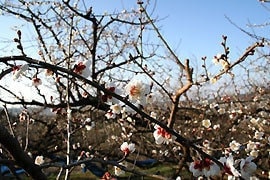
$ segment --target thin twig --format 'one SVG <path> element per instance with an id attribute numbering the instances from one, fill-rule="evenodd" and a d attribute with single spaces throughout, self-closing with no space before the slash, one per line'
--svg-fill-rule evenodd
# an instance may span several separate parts
<path id="1" fill-rule="evenodd" d="M 66 153 L 67 160 L 66 158 L 67 166 L 70 162 L 70 151 L 71 129 L 71 108 L 69 102 L 70 94 L 69 92 L 70 88 L 70 84 L 71 82 L 69 76 L 68 76 L 67 80 L 66 93 L 67 111 L 67 127 L 66 132 L 67 130 L 67 137 L 66 141 L 67 147 L 67 155 Z M 70 55 L 71 51 L 71 47 L 73 35 L 72 36 L 73 30 L 73 15 L 71 18 L 71 26 L 69 40 L 68 54 Z M 65 180 L 68 180 L 69 178 L 69 169 L 66 169 Z M 68 58 L 67 61 L 67 69 L 69 70 L 71 69 L 70 64 L 70 58 Z"/>
<path id="2" fill-rule="evenodd" d="M 147 18 L 151 24 L 158 35 L 158 39 L 159 37 L 164 44 L 165 46 L 169 51 L 171 55 L 172 54 L 176 63 L 178 64 L 181 69 L 185 69 L 185 67 L 181 61 L 179 59 L 174 52 L 170 47 L 166 40 L 164 39 L 156 25 L 154 23 L 150 16 L 149 16 L 147 12 L 143 7 L 142 5 L 139 7 L 143 8 L 143 12 L 144 12 Z"/>
<path id="3" fill-rule="evenodd" d="M 7 107 L 5 106 L 7 105 L 3 105 L 3 106 L 7 120 L 9 125 L 10 131 L 13 137 L 15 137 L 15 135 L 11 124 L 9 116 Z"/>

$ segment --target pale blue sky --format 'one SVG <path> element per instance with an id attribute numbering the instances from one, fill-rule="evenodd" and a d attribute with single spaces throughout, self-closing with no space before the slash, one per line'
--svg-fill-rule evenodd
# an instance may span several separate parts
<path id="1" fill-rule="evenodd" d="M 270 12 L 257 0 L 246 0 L 244 1 L 236 0 L 156 0 L 153 17 L 157 17 L 163 19 L 156 24 L 161 27 L 161 31 L 172 47 L 172 48 L 177 50 L 177 53 L 181 59 L 192 58 L 196 58 L 200 59 L 203 55 L 211 58 L 222 49 L 220 45 L 222 35 L 228 35 L 228 44 L 231 48 L 231 53 L 232 59 L 236 58 L 242 51 L 254 41 L 230 23 L 225 17 L 225 14 L 227 16 L 238 25 L 244 29 L 252 31 L 247 25 L 249 22 L 253 24 L 261 24 L 269 22 Z M 136 0 L 92 0 L 88 3 L 93 7 L 95 14 L 103 14 L 105 11 L 110 12 L 116 11 L 120 12 L 124 9 L 130 10 L 132 8 L 137 8 Z M 0 37 L 0 41 L 12 39 L 16 36 L 15 31 L 11 31 L 10 27 L 18 24 L 15 20 L 1 16 L 0 17 L 1 26 Z M 267 36 L 269 33 L 269 28 L 255 28 L 255 32 L 261 35 Z M 155 1 L 151 0 L 151 4 L 153 5 Z M 270 8 L 270 2 L 268 6 Z"/>
<path id="2" fill-rule="evenodd" d="M 235 23 L 241 27 L 249 31 L 253 30 L 247 26 L 249 23 L 256 24 L 261 24 L 269 22 L 270 12 L 257 0 L 214 0 L 157 0 L 154 13 L 154 17 L 158 16 L 162 21 L 158 22 L 158 26 L 162 27 L 161 32 L 169 42 L 174 49 L 177 48 L 177 54 L 182 58 L 189 58 L 196 57 L 200 59 L 203 56 L 211 57 L 222 50 L 220 44 L 222 35 L 228 35 L 228 43 L 231 47 L 232 53 L 232 58 L 236 58 L 247 47 L 254 41 L 230 23 L 224 16 L 227 16 Z M 91 2 L 95 11 L 98 13 L 109 12 L 114 10 L 119 11 L 124 8 L 136 7 L 136 0 L 93 0 Z M 269 32 L 267 28 L 256 28 L 255 31 L 259 34 L 267 36 Z"/>

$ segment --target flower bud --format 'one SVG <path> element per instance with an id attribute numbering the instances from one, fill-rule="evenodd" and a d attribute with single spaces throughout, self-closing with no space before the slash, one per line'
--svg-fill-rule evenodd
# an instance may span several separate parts
<path id="1" fill-rule="evenodd" d="M 17 34 L 19 38 L 20 40 L 21 38 L 21 31 L 19 30 L 18 29 Z"/>

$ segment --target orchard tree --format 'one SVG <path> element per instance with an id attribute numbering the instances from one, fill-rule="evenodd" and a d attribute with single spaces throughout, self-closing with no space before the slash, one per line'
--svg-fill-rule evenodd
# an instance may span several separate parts
<path id="1" fill-rule="evenodd" d="M 150 16 L 148 10 L 150 2 L 137 1 L 133 9 L 101 14 L 95 14 L 96 9 L 85 0 L 41 1 L 1 1 L 0 8 L 3 16 L 12 16 L 24 23 L 24 27 L 17 26 L 13 41 L 5 50 L 6 55 L 0 58 L 1 69 L 0 78 L 0 98 L 3 108 L 0 130 L 1 155 L 0 164 L 5 165 L 18 180 L 17 167 L 21 168 L 34 179 L 46 179 L 50 168 L 57 168 L 56 178 L 69 178 L 75 167 L 81 167 L 84 171 L 88 170 L 101 179 L 121 178 L 125 171 L 137 176 L 147 176 L 159 179 L 174 179 L 186 171 L 190 171 L 190 175 L 195 177 L 218 178 L 231 176 L 248 179 L 255 174 L 262 176 L 269 170 L 269 146 L 270 142 L 269 121 L 269 68 L 269 57 L 263 52 L 269 44 L 268 38 L 258 38 L 235 60 L 230 59 L 230 49 L 225 35 L 221 37 L 221 52 L 217 52 L 212 61 L 203 56 L 196 67 L 191 67 L 192 59 L 181 60 L 170 46 L 158 27 L 159 19 Z M 167 176 L 147 173 L 135 167 L 149 167 L 161 163 L 178 165 L 173 174 Z M 21 107 L 19 115 L 16 119 L 11 117 L 10 108 Z M 25 26 L 31 29 L 31 37 L 27 40 Z M 235 75 L 240 71 L 242 75 L 240 78 Z M 220 71 L 212 71 L 212 65 Z M 114 175 L 109 167 L 115 167 Z M 211 89 L 217 92 L 211 94 Z M 264 84 L 259 81 L 263 79 Z"/>

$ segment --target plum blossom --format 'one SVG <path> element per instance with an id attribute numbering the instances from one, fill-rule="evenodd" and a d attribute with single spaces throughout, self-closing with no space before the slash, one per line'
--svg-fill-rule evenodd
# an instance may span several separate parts
<path id="1" fill-rule="evenodd" d="M 220 124 L 217 124 L 213 126 L 213 129 L 216 130 L 220 129 Z"/>
<path id="2" fill-rule="evenodd" d="M 225 114 L 226 112 L 225 108 L 220 108 L 219 110 L 218 108 L 218 113 L 221 114 Z"/>
<path id="3" fill-rule="evenodd" d="M 102 96 L 102 98 L 103 102 L 107 102 L 109 100 L 107 99 L 112 99 L 112 96 L 110 95 L 106 95 L 106 94 Z M 109 91 L 114 93 L 116 88 L 117 87 L 112 86 L 110 87 L 105 88 Z"/>
<path id="4" fill-rule="evenodd" d="M 23 64 L 25 65 L 18 66 L 14 66 L 13 69 L 13 79 L 15 80 L 19 78 L 27 69 L 28 71 L 29 65 L 27 64 Z"/>
<path id="5" fill-rule="evenodd" d="M 240 166 L 241 173 L 241 177 L 245 179 L 245 180 L 249 180 L 252 174 L 256 171 L 257 167 L 257 165 L 253 162 L 251 161 L 255 158 L 254 157 L 250 156 L 245 159 L 241 159 Z"/>
<path id="6" fill-rule="evenodd" d="M 33 77 L 32 80 L 32 85 L 37 87 L 38 86 L 42 84 L 42 80 L 41 79 L 37 77 Z"/>
<path id="7" fill-rule="evenodd" d="M 253 99 L 254 102 L 257 102 L 259 100 L 259 96 L 254 96 Z"/>
<path id="8" fill-rule="evenodd" d="M 258 124 L 258 123 L 260 120 L 260 118 L 251 118 L 250 121 L 252 124 Z"/>
<path id="9" fill-rule="evenodd" d="M 220 170 L 219 166 L 211 160 L 207 158 L 206 158 L 202 160 L 197 160 L 191 163 L 189 167 L 189 169 L 193 174 L 194 177 L 204 176 L 207 177 L 215 176 L 219 174 Z"/>
<path id="10" fill-rule="evenodd" d="M 217 77 L 212 77 L 211 79 L 210 77 L 210 82 L 213 84 L 215 84 L 219 78 Z"/>
<path id="11" fill-rule="evenodd" d="M 226 95 L 222 97 L 221 96 L 221 100 L 224 102 L 231 102 L 231 97 L 227 95 Z"/>
<path id="12" fill-rule="evenodd" d="M 135 102 L 139 102 L 139 104 L 144 105 L 146 101 L 146 95 L 149 94 L 150 90 L 150 86 L 144 83 L 140 80 L 132 80 L 126 85 L 125 89 L 130 101 Z"/>
<path id="13" fill-rule="evenodd" d="M 86 60 L 86 61 L 81 62 L 83 61 L 81 61 L 78 63 L 74 65 L 73 72 L 74 72 L 81 75 L 86 78 L 87 77 L 90 75 L 90 68 L 89 70 L 90 65 L 90 61 Z"/>
<path id="14" fill-rule="evenodd" d="M 157 117 L 157 113 L 155 112 L 151 112 L 150 115 L 152 118 L 156 119 Z"/>
<path id="15" fill-rule="evenodd" d="M 206 119 L 202 121 L 202 126 L 206 128 L 209 128 L 211 125 L 211 121 L 208 119 Z"/>
<path id="16" fill-rule="evenodd" d="M 102 101 L 107 103 L 110 104 L 115 104 L 119 103 L 119 100 L 110 95 L 106 94 L 102 95 Z M 111 92 L 119 95 L 123 93 L 121 91 L 118 87 L 117 89 L 117 85 L 113 83 L 108 83 L 105 88 L 109 91 Z"/>
<path id="17" fill-rule="evenodd" d="M 225 55 L 223 54 L 217 53 L 219 54 L 215 55 L 213 59 L 212 58 L 212 62 L 215 64 L 218 64 L 220 59 Z"/>
<path id="18" fill-rule="evenodd" d="M 45 76 L 52 76 L 54 73 L 52 70 L 46 69 L 45 72 Z"/>
<path id="19" fill-rule="evenodd" d="M 259 142 L 249 141 L 246 146 L 246 149 L 245 149 L 247 152 L 250 151 L 257 149 L 260 145 L 260 143 Z"/>
<path id="20" fill-rule="evenodd" d="M 213 61 L 214 64 L 221 64 L 222 67 L 224 71 L 228 71 L 228 70 L 230 66 L 230 65 L 227 58 L 225 54 L 216 54 L 218 55 L 214 56 Z"/>
<path id="21" fill-rule="evenodd" d="M 204 140 L 202 144 L 203 146 L 203 148 L 202 148 L 206 153 L 211 154 L 212 154 L 212 151 L 210 145 L 212 143 L 208 140 Z"/>
<path id="22" fill-rule="evenodd" d="M 44 163 L 45 161 L 44 162 L 44 157 L 42 156 L 37 156 L 35 159 L 35 163 L 36 165 L 40 165 Z"/>
<path id="23" fill-rule="evenodd" d="M 165 130 L 158 125 L 157 124 L 153 127 L 156 129 L 153 134 L 153 135 L 155 139 L 156 144 L 168 143 L 173 141 L 177 138 L 174 136 L 173 136 Z"/>
<path id="24" fill-rule="evenodd" d="M 85 127 L 87 131 L 88 131 L 92 130 L 95 126 L 95 122 L 93 121 L 91 121 L 90 124 L 86 124 Z"/>
<path id="25" fill-rule="evenodd" d="M 115 180 L 117 179 L 113 177 L 110 173 L 111 172 L 105 172 L 103 176 L 102 175 L 101 180 Z"/>
<path id="26" fill-rule="evenodd" d="M 78 142 L 79 143 L 74 143 L 72 146 L 73 150 L 76 150 L 81 147 L 80 143 Z"/>
<path id="27" fill-rule="evenodd" d="M 31 152 L 27 152 L 27 155 L 32 158 L 33 158 L 33 156 Z M 1 151 L 1 153 L 2 153 L 2 152 Z"/>
<path id="28" fill-rule="evenodd" d="M 230 67 L 230 63 L 226 60 L 221 60 L 220 63 L 224 71 L 228 71 Z"/>
<path id="29" fill-rule="evenodd" d="M 208 140 L 204 140 L 202 144 L 204 146 L 202 147 L 209 148 L 210 148 L 210 143 L 212 143 Z"/>
<path id="30" fill-rule="evenodd" d="M 105 117 L 108 119 L 112 119 L 116 118 L 116 114 L 111 111 L 113 110 L 110 110 L 106 112 Z"/>
<path id="31" fill-rule="evenodd" d="M 90 119 L 89 117 L 85 119 L 84 123 L 90 123 L 91 121 L 91 117 Z"/>
<path id="32" fill-rule="evenodd" d="M 93 129 L 96 125 L 94 121 L 90 121 L 92 120 L 90 118 L 86 118 L 85 122 L 84 120 L 86 130 L 89 131 Z"/>
<path id="33" fill-rule="evenodd" d="M 127 155 L 134 152 L 135 150 L 135 144 L 133 143 L 127 144 L 129 143 L 125 142 L 120 146 L 121 151 L 125 153 L 125 155 Z"/>
<path id="34" fill-rule="evenodd" d="M 79 62 L 79 63 L 74 65 L 74 70 L 73 71 L 78 74 L 82 74 L 82 72 L 86 67 L 83 62 Z"/>
<path id="35" fill-rule="evenodd" d="M 113 104 L 115 105 L 111 105 L 110 108 L 105 115 L 106 118 L 108 119 L 112 119 L 116 118 L 116 115 L 120 114 L 122 111 L 122 107 L 118 104 Z"/>
<path id="36" fill-rule="evenodd" d="M 121 176 L 119 175 L 125 174 L 125 171 L 124 171 L 120 168 L 118 166 L 114 166 L 114 174 L 117 176 Z M 119 163 L 119 165 L 126 166 L 122 163 Z"/>
<path id="37" fill-rule="evenodd" d="M 241 175 L 236 169 L 234 166 L 234 160 L 232 155 L 230 155 L 226 158 L 227 157 L 222 157 L 218 160 L 224 165 L 224 169 L 225 173 L 229 174 L 227 175 L 232 175 L 236 177 L 242 176 Z"/>
<path id="38" fill-rule="evenodd" d="M 112 112 L 112 113 L 116 114 L 120 114 L 122 109 L 122 107 L 118 104 L 113 104 L 115 105 L 111 105 L 110 108 Z"/>
<path id="39" fill-rule="evenodd" d="M 256 131 L 254 137 L 255 139 L 259 139 L 259 140 L 263 139 L 264 133 L 265 132 Z"/>
<path id="40" fill-rule="evenodd" d="M 249 155 L 253 157 L 258 157 L 259 153 L 259 150 L 253 150 L 251 151 L 250 151 Z"/>
<path id="41" fill-rule="evenodd" d="M 27 111 L 27 110 L 24 109 L 19 115 L 19 119 L 21 123 L 22 122 L 28 120 L 29 120 L 29 115 Z"/>
<path id="42" fill-rule="evenodd" d="M 231 150 L 234 151 L 238 151 L 241 146 L 241 144 L 234 140 L 232 141 L 231 141 L 229 145 Z"/>
<path id="43" fill-rule="evenodd" d="M 121 112 L 123 117 L 127 117 L 128 115 L 129 114 L 133 114 L 137 112 L 130 107 L 128 106 L 122 106 Z"/>
<path id="44" fill-rule="evenodd" d="M 219 104 L 215 104 L 213 103 L 212 104 L 211 103 L 209 107 L 211 107 L 209 108 L 216 110 L 217 112 L 220 108 L 220 105 Z"/>

